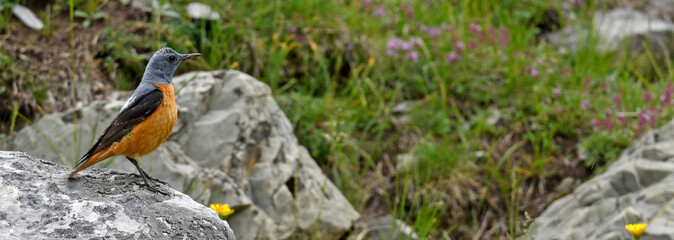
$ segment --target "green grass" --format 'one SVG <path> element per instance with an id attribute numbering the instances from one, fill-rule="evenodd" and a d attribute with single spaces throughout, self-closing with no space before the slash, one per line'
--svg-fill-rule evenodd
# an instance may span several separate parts
<path id="1" fill-rule="evenodd" d="M 327 1 L 305 0 L 277 1 L 210 1 L 210 5 L 224 17 L 220 23 L 182 19 L 153 19 L 151 23 L 128 23 L 130 27 L 152 27 L 152 37 L 108 27 L 97 55 L 105 59 L 104 66 L 117 73 L 118 88 L 129 89 L 136 83 L 147 58 L 134 52 L 150 52 L 158 46 L 169 46 L 181 52 L 201 52 L 204 56 L 180 71 L 235 68 L 248 73 L 270 85 L 278 102 L 295 127 L 295 133 L 330 177 L 359 211 L 380 206 L 412 226 L 421 236 L 436 239 L 446 236 L 460 239 L 475 236 L 488 214 L 504 221 L 508 228 L 494 231 L 495 236 L 519 237 L 526 225 L 522 201 L 551 193 L 550 181 L 565 177 L 564 172 L 552 167 L 567 159 L 579 159 L 575 154 L 576 143 L 589 154 L 585 164 L 591 175 L 600 173 L 635 137 L 673 117 L 669 105 L 661 103 L 659 96 L 672 93 L 666 83 L 674 78 L 671 61 L 647 51 L 636 55 L 624 49 L 613 52 L 599 51 L 597 36 L 592 34 L 578 45 L 575 52 L 563 53 L 538 38 L 539 30 L 528 23 L 540 20 L 542 10 L 550 6 L 561 10 L 560 23 L 590 27 L 591 19 L 584 17 L 604 7 L 588 4 L 563 12 L 559 0 L 551 3 L 541 0 L 511 1 L 482 0 L 468 1 Z M 387 45 L 394 36 L 403 41 L 417 41 L 409 50 L 395 50 L 387 54 Z M 412 156 L 412 162 L 404 168 L 390 171 L 400 153 Z M 393 107 L 407 100 L 412 104 L 405 118 L 393 113 Z M 377 188 L 386 190 L 382 201 L 371 204 L 367 200 L 377 195 Z M 461 56 L 458 61 L 447 61 L 451 51 Z M 645 93 L 653 93 L 653 100 L 644 101 Z M 486 228 L 496 227 L 495 220 L 487 223 Z M 186 1 L 175 1 L 174 6 L 183 6 Z M 411 59 L 412 50 L 419 58 Z"/>

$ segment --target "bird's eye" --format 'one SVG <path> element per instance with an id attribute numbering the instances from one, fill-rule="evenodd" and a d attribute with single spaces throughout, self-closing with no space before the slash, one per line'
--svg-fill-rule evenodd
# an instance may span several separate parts
<path id="1" fill-rule="evenodd" d="M 174 56 L 169 56 L 168 60 L 169 58 L 169 62 L 170 60 L 172 62 L 176 60 L 176 57 Z"/>

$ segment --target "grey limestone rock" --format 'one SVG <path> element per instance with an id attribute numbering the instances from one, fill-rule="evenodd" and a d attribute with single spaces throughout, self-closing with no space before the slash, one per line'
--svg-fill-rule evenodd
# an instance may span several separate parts
<path id="1" fill-rule="evenodd" d="M 368 223 L 366 228 L 357 236 L 356 240 L 366 239 L 375 240 L 402 240 L 400 239 L 416 240 L 420 239 L 417 233 L 414 232 L 412 228 L 399 219 L 395 219 L 392 215 L 385 215 L 372 220 Z"/>
<path id="2" fill-rule="evenodd" d="M 71 169 L 52 162 L 38 159 L 23 153 L 0 151 L 0 239 L 98 239 L 105 238 L 128 239 L 235 239 L 233 232 L 226 221 L 220 220 L 216 212 L 194 201 L 187 196 L 162 184 L 157 186 L 169 194 L 165 195 L 146 190 L 139 176 L 115 170 L 94 169 L 87 174 L 69 180 L 67 176 Z"/>
<path id="3" fill-rule="evenodd" d="M 214 11 L 213 11 L 211 7 L 205 4 L 198 2 L 192 2 L 186 5 L 186 10 L 189 16 L 194 19 L 219 20 L 220 18 L 220 14 Z"/>
<path id="4" fill-rule="evenodd" d="M 167 182 L 174 188 L 187 194 L 202 204 L 227 203 L 236 211 L 227 219 L 239 239 L 338 239 L 349 231 L 359 215 L 335 185 L 326 177 L 305 148 L 299 144 L 293 133 L 293 127 L 272 97 L 270 87 L 246 74 L 236 71 L 214 71 L 210 72 L 191 72 L 174 78 L 178 108 L 178 122 L 170 139 L 153 153 L 141 159 L 143 167 L 152 176 Z M 33 127 L 27 127 L 18 132 L 13 139 L 13 148 L 55 161 L 70 165 L 86 150 L 124 104 L 122 100 L 106 103 L 98 102 L 66 112 L 48 115 L 37 121 Z M 118 157 L 109 167 L 135 172 L 135 168 L 122 157 Z M 78 114 L 77 128 L 73 123 L 73 112 Z M 73 145 L 75 133 L 81 141 Z"/>
<path id="5" fill-rule="evenodd" d="M 642 47 L 640 40 L 650 40 L 653 47 L 657 46 L 663 42 L 666 44 L 671 40 L 674 33 L 674 25 L 669 21 L 648 16 L 645 13 L 632 9 L 619 8 L 606 11 L 598 11 L 594 13 L 593 20 L 593 31 L 597 34 L 600 42 L 599 47 L 605 50 L 616 50 L 624 39 L 630 38 L 630 48 L 636 49 Z M 554 44 L 574 52 L 579 47 L 577 46 L 587 39 L 589 30 L 576 25 L 571 25 L 559 31 L 548 35 L 545 38 Z"/>
<path id="6" fill-rule="evenodd" d="M 641 5 L 640 9 L 650 16 L 656 17 L 668 21 L 672 21 L 674 17 L 674 0 L 649 0 L 644 3 L 646 4 Z"/>
<path id="7" fill-rule="evenodd" d="M 621 157 L 609 166 L 605 172 L 578 186 L 572 193 L 553 202 L 534 222 L 525 239 L 631 239 L 631 235 L 623 227 L 627 224 L 648 222 L 648 227 L 645 232 L 642 239 L 674 239 L 674 152 L 670 149 L 674 149 L 674 120 L 659 129 L 648 132 L 622 153 Z"/>
<path id="8" fill-rule="evenodd" d="M 180 14 L 172 9 L 170 1 L 149 0 L 131 0 L 131 6 L 145 12 L 152 13 L 158 13 L 164 16 L 176 18 L 180 17 Z"/>
<path id="9" fill-rule="evenodd" d="M 30 28 L 36 30 L 41 30 L 44 26 L 43 22 L 28 8 L 20 4 L 16 4 L 12 9 L 12 13 L 24 24 Z"/>

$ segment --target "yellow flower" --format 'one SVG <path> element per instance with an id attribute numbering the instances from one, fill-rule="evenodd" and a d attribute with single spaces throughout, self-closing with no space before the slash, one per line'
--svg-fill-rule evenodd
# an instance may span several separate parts
<path id="1" fill-rule="evenodd" d="M 375 59 L 373 55 L 370 55 L 368 61 L 368 67 L 372 67 L 374 65 L 375 61 Z"/>
<path id="2" fill-rule="evenodd" d="M 216 211 L 221 219 L 227 219 L 225 218 L 235 212 L 234 211 L 234 210 L 230 208 L 228 204 L 212 204 L 211 203 L 210 208 Z"/>
<path id="3" fill-rule="evenodd" d="M 643 233 L 647 227 L 647 224 L 645 223 L 640 223 L 638 224 L 629 224 L 625 226 L 626 230 L 630 232 L 635 238 L 639 238 Z"/>

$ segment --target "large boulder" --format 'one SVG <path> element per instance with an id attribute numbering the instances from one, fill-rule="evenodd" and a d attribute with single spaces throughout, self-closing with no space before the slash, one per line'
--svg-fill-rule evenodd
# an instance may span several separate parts
<path id="1" fill-rule="evenodd" d="M 642 40 L 650 41 L 650 46 L 659 49 L 661 44 L 665 44 L 665 47 L 669 46 L 671 38 L 674 33 L 674 24 L 667 20 L 655 18 L 637 10 L 622 8 L 618 8 L 605 11 L 597 11 L 593 13 L 592 30 L 579 25 L 570 24 L 560 31 L 546 35 L 546 39 L 552 43 L 561 47 L 574 51 L 586 43 L 587 45 L 589 30 L 594 31 L 599 49 L 610 51 L 619 49 L 623 41 L 628 39 L 630 44 L 630 48 L 634 50 L 643 47 Z"/>
<path id="2" fill-rule="evenodd" d="M 631 239 L 631 235 L 624 229 L 626 224 L 647 222 L 648 226 L 642 239 L 674 239 L 674 210 L 674 165 L 674 120 L 658 130 L 648 132 L 629 148 L 622 153 L 621 157 L 609 166 L 606 171 L 576 188 L 572 193 L 555 201 L 534 221 L 527 239 Z"/>
<path id="3" fill-rule="evenodd" d="M 631 71 L 645 78 L 657 78 L 657 70 L 652 63 L 653 59 L 662 68 L 667 68 L 668 59 L 674 52 L 674 24 L 670 20 L 658 18 L 638 10 L 625 8 L 617 8 L 604 11 L 594 11 L 591 28 L 573 21 L 563 29 L 545 36 L 548 41 L 558 46 L 562 52 L 573 52 L 596 43 L 597 48 L 604 51 L 613 51 L 626 49 L 629 58 L 634 66 Z"/>
<path id="4" fill-rule="evenodd" d="M 89 239 L 93 238 L 140 239 L 236 239 L 226 221 L 220 220 L 216 212 L 194 201 L 189 197 L 162 184 L 156 186 L 166 193 L 151 192 L 142 185 L 142 179 L 137 175 L 115 170 L 94 169 L 85 177 L 67 180 L 67 176 L 71 169 L 52 162 L 34 158 L 24 153 L 0 151 L 0 239 Z"/>
<path id="5" fill-rule="evenodd" d="M 152 176 L 166 181 L 174 188 L 188 194 L 199 203 L 227 203 L 237 211 L 227 219 L 240 239 L 280 239 L 297 238 L 338 239 L 349 231 L 359 215 L 343 195 L 324 174 L 305 148 L 299 144 L 293 133 L 292 125 L 273 99 L 269 86 L 243 73 L 236 71 L 190 72 L 174 78 L 179 120 L 170 139 L 153 153 L 142 159 L 142 166 Z M 105 102 L 97 102 L 62 113 L 47 115 L 30 127 L 24 128 L 15 135 L 12 147 L 17 150 L 25 151 L 50 160 L 72 165 L 111 121 L 125 101 Z M 116 161 L 99 164 L 132 172 L 137 170 L 123 158 L 119 156 Z M 91 175 L 85 170 L 80 174 Z"/>

